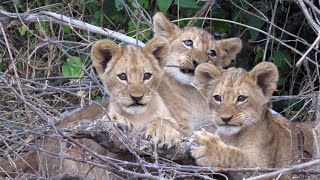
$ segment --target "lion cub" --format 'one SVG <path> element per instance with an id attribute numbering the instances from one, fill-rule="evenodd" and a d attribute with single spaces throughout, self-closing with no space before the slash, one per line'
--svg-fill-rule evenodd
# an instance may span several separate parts
<path id="1" fill-rule="evenodd" d="M 290 165 L 296 163 L 301 156 L 300 152 L 312 152 L 312 143 L 313 139 L 311 133 L 308 134 L 308 130 L 287 121 L 280 115 L 273 114 L 268 108 L 268 103 L 270 98 L 277 87 L 278 71 L 274 64 L 267 62 L 262 62 L 256 66 L 249 72 L 239 68 L 231 68 L 224 70 L 218 68 L 210 64 L 205 63 L 198 66 L 195 72 L 195 75 L 199 88 L 206 98 L 210 109 L 212 119 L 217 128 L 216 134 L 212 134 L 204 130 L 197 131 L 191 139 L 192 145 L 192 155 L 196 160 L 197 164 L 203 166 L 214 166 L 235 168 L 242 167 L 285 167 Z M 301 128 L 305 132 L 304 143 L 298 145 L 298 136 L 297 129 Z M 301 145 L 303 149 L 298 149 Z"/>
<path id="2" fill-rule="evenodd" d="M 180 137 L 178 130 L 178 123 L 171 116 L 170 112 L 164 103 L 157 91 L 160 82 L 163 75 L 163 69 L 166 64 L 169 51 L 169 43 L 164 37 L 155 37 L 146 44 L 144 48 L 140 48 L 136 46 L 129 45 L 124 48 L 120 48 L 117 44 L 109 40 L 101 40 L 95 43 L 91 52 L 91 57 L 94 65 L 104 85 L 105 89 L 110 96 L 109 112 L 109 116 L 112 120 L 116 120 L 119 124 L 119 126 L 124 125 L 124 129 L 131 130 L 135 132 L 139 132 L 146 128 L 146 138 L 151 139 L 156 143 L 158 143 L 158 147 L 164 147 L 169 148 L 179 141 Z"/>

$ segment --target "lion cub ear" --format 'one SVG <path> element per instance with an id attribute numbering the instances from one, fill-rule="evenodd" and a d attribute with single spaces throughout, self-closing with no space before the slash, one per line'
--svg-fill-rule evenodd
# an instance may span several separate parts
<path id="1" fill-rule="evenodd" d="M 164 37 L 170 41 L 171 40 L 175 38 L 178 33 L 180 33 L 181 29 L 176 25 L 170 21 L 165 17 L 163 13 L 159 12 L 155 14 L 153 18 L 153 30 L 155 35 L 159 35 Z"/>
<path id="2" fill-rule="evenodd" d="M 103 74 L 108 64 L 117 51 L 121 51 L 121 49 L 117 44 L 110 40 L 98 40 L 93 46 L 91 50 L 91 58 L 93 62 L 93 64 L 99 74 Z"/>
<path id="3" fill-rule="evenodd" d="M 235 59 L 236 55 L 241 51 L 242 47 L 242 43 L 241 39 L 237 38 L 228 38 L 230 39 L 219 40 L 217 43 L 217 48 L 220 61 L 221 64 L 218 64 L 222 67 L 225 67 L 229 65 L 231 61 L 231 60 Z"/>
<path id="4" fill-rule="evenodd" d="M 195 75 L 196 83 L 199 88 L 201 93 L 206 93 L 206 89 L 207 91 L 209 84 L 210 86 L 210 81 L 215 80 L 213 79 L 219 78 L 222 74 L 222 72 L 215 66 L 211 64 L 207 63 L 201 63 L 195 70 Z"/>
<path id="5" fill-rule="evenodd" d="M 268 98 L 272 96 L 273 92 L 276 90 L 277 86 L 277 82 L 279 78 L 279 75 L 277 67 L 272 63 L 268 62 L 262 62 L 258 64 L 249 72 L 249 73 L 252 79 L 253 78 L 254 79 L 257 85 L 261 88 L 264 95 L 268 97 Z"/>
<path id="6" fill-rule="evenodd" d="M 151 53 L 156 59 L 161 68 L 162 70 L 167 63 L 167 59 L 169 54 L 170 49 L 169 46 L 169 42 L 164 37 L 158 36 L 156 37 L 155 37 L 149 41 L 147 43 L 144 47 L 143 50 L 146 54 Z"/>

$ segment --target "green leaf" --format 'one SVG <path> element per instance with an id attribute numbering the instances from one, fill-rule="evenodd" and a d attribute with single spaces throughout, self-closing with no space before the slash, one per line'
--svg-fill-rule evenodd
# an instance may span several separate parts
<path id="1" fill-rule="evenodd" d="M 96 96 L 92 99 L 95 101 L 101 101 L 102 100 L 102 96 Z"/>
<path id="2" fill-rule="evenodd" d="M 0 63 L 0 72 L 4 72 L 5 68 L 4 64 L 2 63 Z"/>
<path id="3" fill-rule="evenodd" d="M 254 27 L 260 30 L 265 23 L 265 21 L 258 18 L 254 16 L 250 15 L 248 15 L 248 25 Z M 267 14 L 270 10 L 270 6 L 266 5 L 257 5 L 257 7 L 262 14 Z M 258 36 L 259 32 L 255 30 L 251 29 L 249 29 L 249 34 L 250 32 L 251 38 L 252 40 L 256 40 L 256 39 Z M 259 12 L 255 12 L 255 16 L 256 15 L 260 17 L 261 17 L 261 14 Z"/>
<path id="4" fill-rule="evenodd" d="M 259 46 L 256 50 L 256 54 L 255 59 L 256 62 L 260 60 L 263 56 L 263 54 L 264 50 L 260 47 Z"/>
<path id="5" fill-rule="evenodd" d="M 144 40 L 143 36 L 141 36 L 140 31 L 141 33 L 144 30 L 150 28 L 147 25 L 140 23 L 138 28 L 140 32 L 138 33 L 140 34 L 137 34 L 135 23 L 136 24 L 138 23 L 135 21 L 130 21 L 128 24 L 128 35 L 132 37 L 133 36 L 137 35 L 139 40 L 142 41 Z M 151 35 L 152 34 L 150 30 L 143 32 L 143 35 L 147 38 L 149 38 Z"/>
<path id="6" fill-rule="evenodd" d="M 181 6 L 179 7 L 188 8 L 200 8 L 198 5 L 196 0 L 175 0 L 174 3 L 175 4 Z"/>
<path id="7" fill-rule="evenodd" d="M 71 32 L 71 28 L 67 25 L 63 25 L 62 24 L 64 33 L 70 34 Z"/>
<path id="8" fill-rule="evenodd" d="M 287 63 L 291 63 L 291 59 L 292 61 L 290 54 L 288 50 L 282 50 L 284 51 L 280 51 L 274 52 L 274 54 L 272 56 L 273 61 L 276 66 L 281 70 L 285 70 L 285 69 L 287 65 Z"/>
<path id="9" fill-rule="evenodd" d="M 149 6 L 149 0 L 138 0 L 138 3 L 145 8 L 148 8 Z M 160 0 L 162 1 L 164 0 Z M 166 1 L 167 1 L 168 0 L 166 0 Z"/>
<path id="10" fill-rule="evenodd" d="M 161 12 L 166 13 L 171 3 L 171 0 L 157 0 L 157 4 Z"/>
<path id="11" fill-rule="evenodd" d="M 218 21 L 213 21 L 213 23 L 214 31 L 218 33 L 228 33 L 230 30 L 232 25 L 229 23 Z M 214 17 L 222 19 L 226 19 L 229 14 L 229 12 L 222 10 L 217 10 L 219 11 L 215 11 L 213 15 Z"/>
<path id="12" fill-rule="evenodd" d="M 80 58 L 76 56 L 72 56 L 73 59 L 67 58 L 67 61 L 63 63 L 62 68 L 62 74 L 64 77 L 71 76 L 77 76 L 81 75 L 82 71 L 82 70 L 73 60 L 75 60 L 78 64 L 82 65 Z"/>
<path id="13" fill-rule="evenodd" d="M 99 91 L 92 91 L 91 95 L 93 98 L 93 100 L 97 101 L 101 101 L 102 100 L 102 96 L 101 96 Z"/>
<path id="14" fill-rule="evenodd" d="M 248 25 L 254 27 L 258 29 L 262 29 L 261 28 L 264 24 L 266 22 L 254 16 L 249 16 Z M 251 35 L 251 40 L 256 40 L 258 36 L 259 32 L 255 30 L 251 29 L 249 29 L 250 37 Z M 256 14 L 258 14 L 257 12 Z"/>
<path id="15" fill-rule="evenodd" d="M 48 32 L 49 30 L 49 24 L 46 22 L 40 22 L 40 26 L 44 32 Z"/>
<path id="16" fill-rule="evenodd" d="M 118 11 L 122 10 L 124 6 L 123 5 L 122 0 L 115 0 L 115 6 L 117 10 Z"/>
<path id="17" fill-rule="evenodd" d="M 19 27 L 18 30 L 20 34 L 21 36 L 22 34 L 22 36 L 26 34 L 27 30 L 26 26 L 22 25 L 24 26 Z"/>

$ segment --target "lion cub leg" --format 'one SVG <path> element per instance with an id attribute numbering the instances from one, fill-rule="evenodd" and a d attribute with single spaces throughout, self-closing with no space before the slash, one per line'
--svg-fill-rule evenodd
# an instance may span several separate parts
<path id="1" fill-rule="evenodd" d="M 254 161 L 249 158 L 249 154 L 244 153 L 240 149 L 233 146 L 226 145 L 225 143 L 220 140 L 219 136 L 210 133 L 203 129 L 195 132 L 193 136 L 190 140 L 192 145 L 191 148 L 191 154 L 195 159 L 198 165 L 203 166 L 214 166 L 230 168 L 247 167 L 256 167 L 258 166 Z"/>
<path id="2" fill-rule="evenodd" d="M 163 117 L 159 117 L 152 121 L 151 123 L 147 128 L 145 136 L 146 139 L 151 140 L 155 143 L 156 143 L 158 148 L 161 148 L 168 149 L 172 147 L 180 141 L 180 132 L 179 132 L 173 127 L 177 127 L 177 122 L 172 118 L 168 117 L 162 118 Z"/>

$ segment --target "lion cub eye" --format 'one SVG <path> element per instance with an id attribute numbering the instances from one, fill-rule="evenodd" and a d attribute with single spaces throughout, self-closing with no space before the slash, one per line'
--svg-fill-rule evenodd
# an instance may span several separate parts
<path id="1" fill-rule="evenodd" d="M 208 53 L 209 56 L 214 57 L 216 56 L 216 51 L 214 50 L 209 50 Z"/>
<path id="2" fill-rule="evenodd" d="M 216 95 L 214 96 L 213 96 L 215 101 L 220 102 L 222 101 L 222 97 L 220 95 Z"/>
<path id="3" fill-rule="evenodd" d="M 127 80 L 127 75 L 124 73 L 122 73 L 118 75 L 118 78 L 121 80 Z"/>
<path id="4" fill-rule="evenodd" d="M 193 41 L 191 40 L 184 40 L 183 42 L 186 46 L 193 47 Z"/>
<path id="5" fill-rule="evenodd" d="M 145 73 L 143 77 L 143 80 L 147 80 L 151 78 L 152 74 L 150 73 Z"/>
<path id="6" fill-rule="evenodd" d="M 240 95 L 239 97 L 238 95 L 237 102 L 243 102 L 248 98 L 246 96 Z"/>

